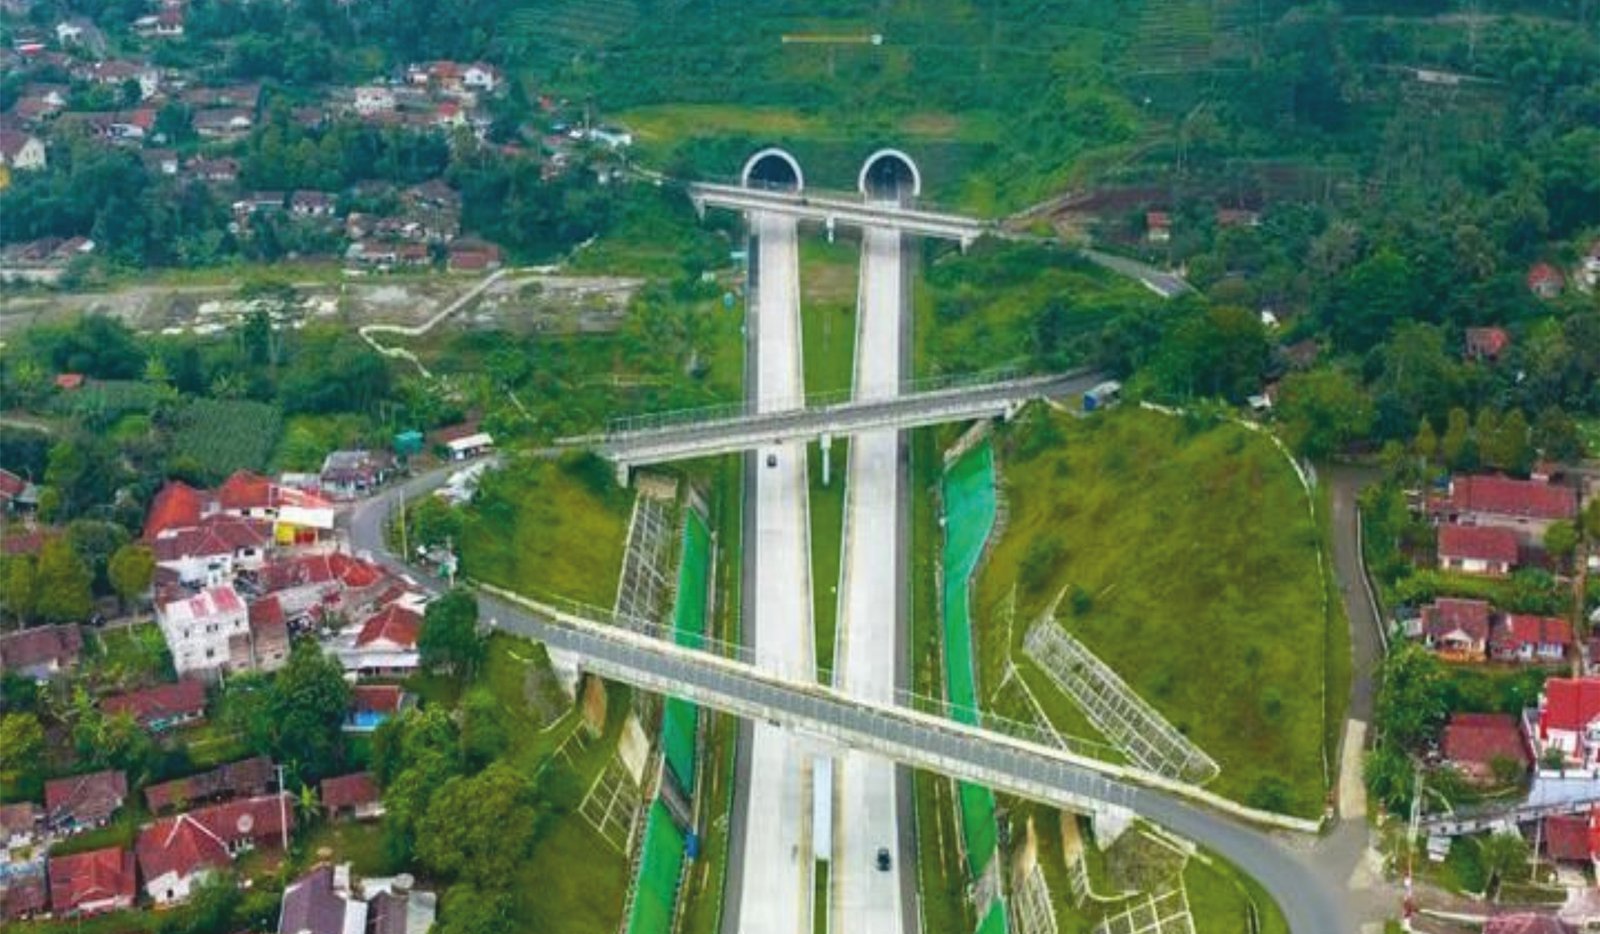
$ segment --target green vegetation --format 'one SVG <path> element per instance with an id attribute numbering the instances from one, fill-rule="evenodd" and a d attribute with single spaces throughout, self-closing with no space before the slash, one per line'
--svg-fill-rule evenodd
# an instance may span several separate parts
<path id="1" fill-rule="evenodd" d="M 990 621 L 1016 588 L 1015 626 L 1009 634 L 991 629 L 979 637 L 983 684 L 996 684 L 1007 653 L 1020 657 L 1023 630 L 1062 590 L 1068 592 L 1057 619 L 1222 766 L 1214 790 L 1251 804 L 1301 815 L 1319 814 L 1323 799 L 1324 691 L 1343 693 L 1343 685 L 1324 686 L 1327 628 L 1340 622 L 1328 613 L 1317 553 L 1322 534 L 1311 519 L 1305 492 L 1279 452 L 1264 439 L 1234 425 L 1128 410 L 1080 421 L 1041 411 L 1002 433 L 1001 459 L 1010 521 L 978 581 L 976 619 Z M 1057 689 L 1030 677 L 1035 694 L 1045 698 Z M 1217 643 L 1241 646 L 1238 652 L 1215 653 Z"/>
<path id="2" fill-rule="evenodd" d="M 609 467 L 599 460 L 582 456 L 558 461 L 526 459 L 484 476 L 473 505 L 464 515 L 460 545 L 462 574 L 530 596 L 559 596 L 607 608 L 613 603 L 624 549 L 632 491 L 618 486 Z"/>
<path id="3" fill-rule="evenodd" d="M 272 405 L 247 401 L 202 398 L 192 400 L 176 413 L 173 446 L 179 457 L 193 462 L 188 469 L 204 477 L 223 477 L 238 469 L 261 471 L 266 469 L 277 442 L 281 427 L 278 409 Z"/>
<path id="4" fill-rule="evenodd" d="M 1183 874 L 1192 917 L 1197 931 L 1249 930 L 1265 934 L 1289 934 L 1289 928 L 1280 908 L 1259 884 L 1214 854 L 1204 853 L 1209 861 L 1194 858 L 1190 860 Z"/>

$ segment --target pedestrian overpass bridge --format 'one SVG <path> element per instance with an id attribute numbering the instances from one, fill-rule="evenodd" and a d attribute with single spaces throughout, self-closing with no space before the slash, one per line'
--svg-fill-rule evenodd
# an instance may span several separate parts
<path id="1" fill-rule="evenodd" d="M 964 250 L 982 236 L 997 229 L 991 223 L 959 215 L 918 210 L 880 202 L 868 203 L 841 195 L 810 194 L 799 190 L 779 190 L 713 183 L 690 183 L 688 193 L 692 204 L 702 216 L 707 207 L 725 208 L 747 213 L 758 212 L 774 213 L 823 224 L 831 236 L 837 225 L 885 228 L 904 233 L 957 241 Z"/>
<path id="2" fill-rule="evenodd" d="M 706 707 L 808 735 L 845 748 L 869 751 L 903 764 L 1081 813 L 1111 810 L 1134 813 L 1217 852 L 1265 886 L 1283 910 L 1295 934 L 1329 931 L 1327 920 L 1343 914 L 1337 896 L 1317 877 L 1315 867 L 1298 853 L 1304 846 L 1279 840 L 1271 831 L 1315 834 L 1321 824 L 1242 806 L 1198 787 L 984 727 L 973 726 L 911 708 L 860 699 L 814 682 L 790 679 L 736 659 L 675 644 L 650 621 L 602 622 L 603 611 L 581 612 L 536 601 L 487 585 L 478 585 L 480 614 L 490 627 L 532 639 L 552 650 L 576 655 L 586 671 L 651 692 L 684 698 Z"/>
<path id="3" fill-rule="evenodd" d="M 614 463 L 623 477 L 632 467 L 741 452 L 765 446 L 819 439 L 826 445 L 833 436 L 885 428 L 904 429 L 1010 415 L 1033 399 L 1061 398 L 1085 392 L 1103 379 L 1101 375 L 1084 369 L 1067 373 L 953 385 L 882 399 L 855 399 L 758 414 L 742 403 L 729 407 L 620 420 L 607 433 L 560 439 L 559 445 L 588 448 Z"/>

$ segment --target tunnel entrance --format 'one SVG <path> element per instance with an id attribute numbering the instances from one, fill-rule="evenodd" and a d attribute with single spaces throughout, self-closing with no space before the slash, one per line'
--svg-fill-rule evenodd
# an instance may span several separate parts
<path id="1" fill-rule="evenodd" d="M 745 187 L 777 191 L 798 192 L 804 189 L 803 175 L 797 160 L 787 152 L 776 148 L 769 148 L 756 153 L 748 159 L 741 174 L 741 182 Z"/>
<path id="2" fill-rule="evenodd" d="M 907 203 L 921 193 L 920 173 L 909 156 L 897 150 L 885 149 L 872 154 L 863 165 L 859 180 L 859 190 L 869 200 Z"/>

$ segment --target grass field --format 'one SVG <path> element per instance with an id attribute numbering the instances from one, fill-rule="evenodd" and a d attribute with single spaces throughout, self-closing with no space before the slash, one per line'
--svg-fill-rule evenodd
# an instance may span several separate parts
<path id="1" fill-rule="evenodd" d="M 1300 815 L 1319 814 L 1324 798 L 1324 670 L 1333 620 L 1324 608 L 1325 584 L 1317 557 L 1322 534 L 1308 513 L 1306 496 L 1289 466 L 1272 445 L 1241 428 L 1124 409 L 1086 421 L 1038 411 L 1002 434 L 1001 465 L 1010 522 L 979 578 L 976 619 L 990 627 L 979 637 L 983 685 L 996 685 L 1008 635 L 991 625 L 1002 602 L 1017 587 L 1016 623 L 1009 635 L 1011 651 L 1019 653 L 1023 631 L 1064 587 L 1074 594 L 1057 611 L 1061 622 L 1221 765 L 1212 789 L 1239 800 Z M 1042 678 L 1029 680 L 1041 701 L 1060 692 Z"/>
<path id="2" fill-rule="evenodd" d="M 813 236 L 800 240 L 800 268 L 802 335 L 805 389 L 808 396 L 846 393 L 852 388 L 856 322 L 855 310 L 860 246 L 853 240 L 841 239 L 831 244 Z M 819 443 L 808 446 L 810 543 L 816 658 L 819 679 L 833 668 L 836 633 L 848 456 L 849 441 L 841 437 L 832 443 L 830 484 L 822 485 L 822 455 Z"/>
<path id="3" fill-rule="evenodd" d="M 618 487 L 605 464 L 587 460 L 553 461 L 524 458 L 486 476 L 475 501 L 466 513 L 461 545 L 462 571 L 470 577 L 526 594 L 560 596 L 608 608 L 613 604 L 624 549 L 632 491 Z"/>

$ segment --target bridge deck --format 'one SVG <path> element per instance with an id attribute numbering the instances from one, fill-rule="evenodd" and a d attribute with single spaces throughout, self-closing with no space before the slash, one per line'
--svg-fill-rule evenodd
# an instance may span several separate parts
<path id="1" fill-rule="evenodd" d="M 914 234 L 958 240 L 965 246 L 994 229 L 990 223 L 969 217 L 852 200 L 843 197 L 758 189 L 730 185 L 700 183 L 689 185 L 689 195 L 698 211 L 710 206 L 746 211 L 761 211 L 783 214 L 826 224 L 831 228 L 837 224 L 852 226 L 886 228 Z"/>

